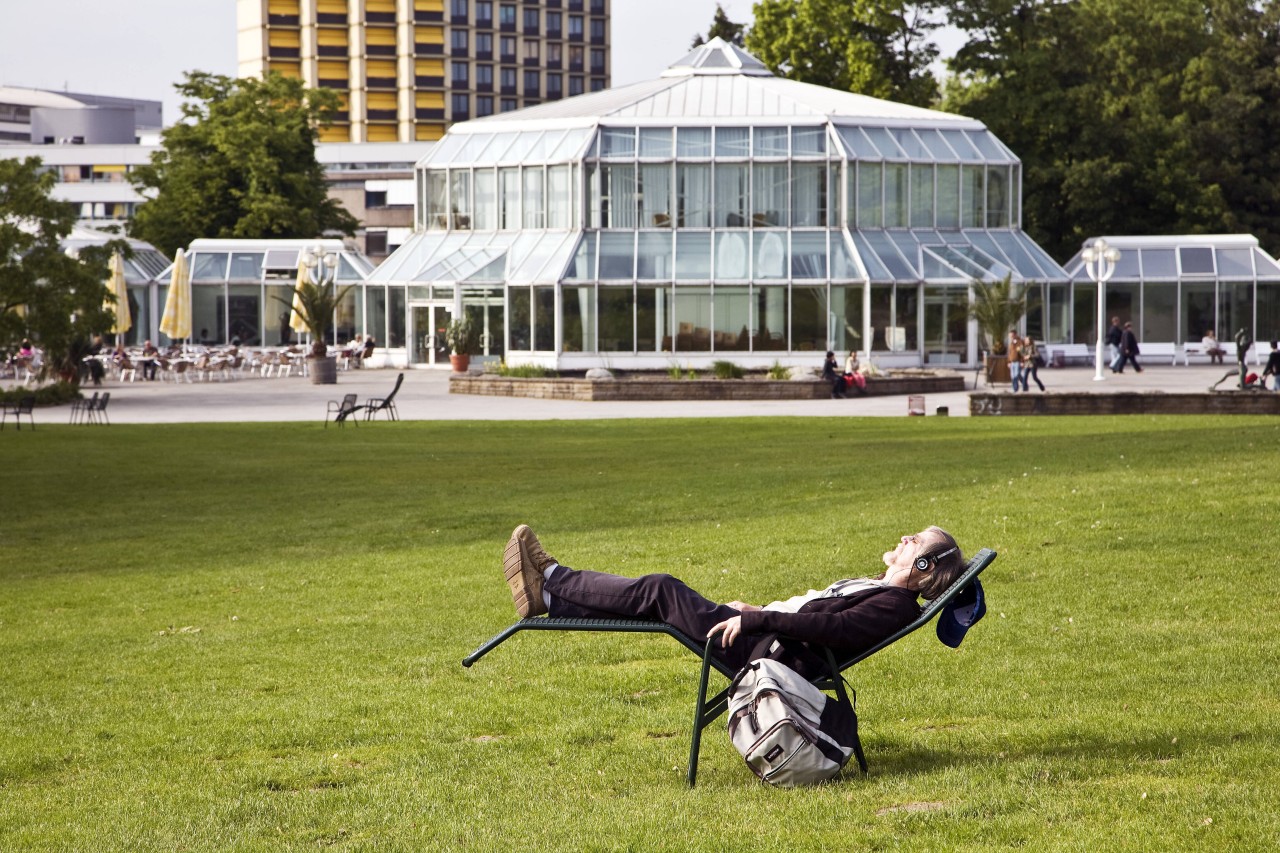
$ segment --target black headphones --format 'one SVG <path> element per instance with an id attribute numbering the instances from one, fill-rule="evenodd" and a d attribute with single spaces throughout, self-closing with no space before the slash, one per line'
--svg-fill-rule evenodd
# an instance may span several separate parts
<path id="1" fill-rule="evenodd" d="M 930 562 L 935 566 L 940 559 L 956 551 L 958 547 L 954 546 L 948 550 L 936 555 L 931 558 L 923 556 L 918 557 L 915 562 L 915 569 L 921 572 L 925 572 L 930 571 Z"/>

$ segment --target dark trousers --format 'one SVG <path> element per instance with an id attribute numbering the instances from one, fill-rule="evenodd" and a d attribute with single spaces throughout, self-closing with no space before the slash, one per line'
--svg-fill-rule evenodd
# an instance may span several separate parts
<path id="1" fill-rule="evenodd" d="M 549 615 L 555 617 L 606 617 L 643 618 L 666 622 L 696 640 L 704 640 L 712 626 L 740 614 L 736 609 L 710 601 L 673 576 L 666 574 L 654 574 L 631 578 L 590 571 L 578 571 L 560 565 L 546 582 L 545 589 L 550 595 Z M 715 657 L 737 670 L 745 665 L 758 637 L 743 635 L 728 649 L 722 648 L 718 636 L 714 648 Z"/>

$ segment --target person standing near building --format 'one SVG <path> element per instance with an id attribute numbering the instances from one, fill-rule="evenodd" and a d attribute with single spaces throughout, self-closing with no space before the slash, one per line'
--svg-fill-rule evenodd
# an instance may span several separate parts
<path id="1" fill-rule="evenodd" d="M 1006 343 L 1009 372 L 1013 391 L 1017 393 L 1022 383 L 1022 367 L 1020 338 L 1015 330 L 1011 329 Z"/>
<path id="2" fill-rule="evenodd" d="M 1120 346 L 1120 354 L 1118 364 L 1114 369 L 1114 373 L 1123 373 L 1125 362 L 1131 363 L 1136 373 L 1142 372 L 1142 368 L 1137 360 L 1140 350 L 1132 322 L 1124 322 Z"/>
<path id="3" fill-rule="evenodd" d="M 1273 377 L 1273 390 L 1280 391 L 1280 342 L 1272 340 L 1271 343 L 1271 351 L 1264 369 L 1263 376 L 1264 387 L 1268 376 Z"/>
<path id="4" fill-rule="evenodd" d="M 1109 348 L 1109 365 L 1112 372 L 1118 372 L 1121 360 L 1121 344 L 1123 337 L 1123 330 L 1118 316 L 1113 316 L 1111 320 L 1111 325 L 1107 333 L 1106 342 Z"/>

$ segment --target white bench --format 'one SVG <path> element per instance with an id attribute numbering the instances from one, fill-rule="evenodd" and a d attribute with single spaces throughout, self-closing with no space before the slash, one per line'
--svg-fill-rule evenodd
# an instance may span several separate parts
<path id="1" fill-rule="evenodd" d="M 1195 342 L 1188 342 L 1183 345 L 1183 355 L 1184 365 L 1189 366 L 1191 362 L 1191 358 L 1196 357 L 1198 364 L 1202 359 L 1209 363 L 1213 363 L 1212 358 L 1207 353 L 1203 342 L 1197 341 Z M 1219 363 L 1224 363 L 1228 352 L 1227 348 L 1219 341 L 1216 347 L 1222 351 L 1222 355 L 1218 356 Z"/>
<path id="2" fill-rule="evenodd" d="M 1087 344 L 1065 344 L 1055 343 L 1053 344 L 1042 344 L 1038 347 L 1043 351 L 1047 365 L 1056 366 L 1058 362 L 1056 354 L 1061 353 L 1063 365 L 1074 361 L 1081 362 L 1089 362 L 1094 360 L 1095 348 Z"/>
<path id="3" fill-rule="evenodd" d="M 1203 344 L 1199 342 L 1190 342 L 1183 345 L 1183 355 L 1184 365 L 1189 365 L 1192 356 L 1196 357 L 1197 361 L 1210 358 L 1204 352 Z M 1270 353 L 1269 343 L 1265 343 L 1260 346 L 1255 342 L 1246 353 L 1246 362 L 1252 361 L 1256 365 L 1264 364 L 1266 356 Z M 1235 349 L 1234 343 L 1226 344 L 1219 342 L 1219 347 L 1224 350 L 1225 354 L 1222 358 L 1222 364 L 1227 365 L 1236 364 Z"/>
<path id="4" fill-rule="evenodd" d="M 1171 365 L 1176 364 L 1177 356 L 1177 345 L 1171 342 L 1140 342 L 1139 347 L 1139 357 L 1141 361 L 1152 358 L 1167 359 Z"/>

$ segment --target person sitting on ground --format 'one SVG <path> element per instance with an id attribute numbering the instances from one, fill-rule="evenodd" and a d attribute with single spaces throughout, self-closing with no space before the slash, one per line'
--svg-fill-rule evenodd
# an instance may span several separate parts
<path id="1" fill-rule="evenodd" d="M 857 352 L 852 349 L 845 361 L 844 373 L 845 389 L 856 388 L 859 394 L 866 394 L 866 379 L 861 370 Z"/>
<path id="2" fill-rule="evenodd" d="M 1268 376 L 1273 377 L 1273 390 L 1280 391 L 1280 342 L 1274 340 L 1270 342 L 1271 349 L 1263 374 L 1263 382 L 1265 387 L 1265 381 Z"/>
<path id="3" fill-rule="evenodd" d="M 822 379 L 831 385 L 831 395 L 832 399 L 845 397 L 843 389 L 844 384 L 843 378 L 836 373 L 838 364 L 833 351 L 827 351 L 825 357 L 822 369 Z"/>
<path id="4" fill-rule="evenodd" d="M 1226 351 L 1219 342 L 1213 329 L 1209 329 L 1205 334 L 1201 344 L 1203 353 L 1211 357 L 1211 364 L 1222 364 Z"/>
<path id="5" fill-rule="evenodd" d="M 937 598 L 964 572 L 965 560 L 952 535 L 935 526 L 901 537 L 895 547 L 881 558 L 887 570 L 873 578 L 837 581 L 821 591 L 815 590 L 761 607 L 735 600 L 722 605 L 707 599 L 670 574 L 651 574 L 636 578 L 569 568 L 548 555 L 531 529 L 523 524 L 515 528 L 503 553 L 504 574 L 520 617 L 539 616 L 593 618 L 641 618 L 661 621 L 694 638 L 721 637 L 712 654 L 735 670 L 747 664 L 754 647 L 765 635 L 776 634 L 779 640 L 770 647 L 769 655 L 811 679 L 823 671 L 823 661 L 810 646 L 828 647 L 840 658 L 849 658 L 897 632 L 920 615 L 918 597 Z"/>

